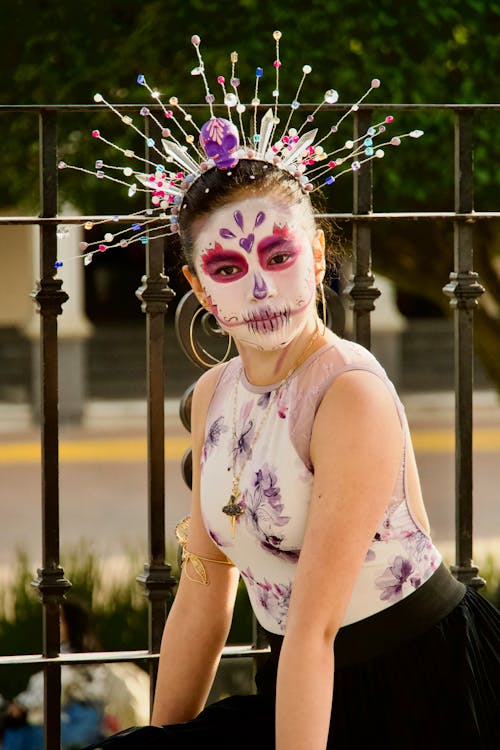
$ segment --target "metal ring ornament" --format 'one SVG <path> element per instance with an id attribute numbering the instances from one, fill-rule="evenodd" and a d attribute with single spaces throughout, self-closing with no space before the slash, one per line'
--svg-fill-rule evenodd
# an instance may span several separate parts
<path id="1" fill-rule="evenodd" d="M 184 353 L 192 363 L 206 370 L 222 362 L 226 361 L 229 356 L 232 345 L 232 339 L 229 335 L 227 349 L 223 358 L 219 360 L 212 355 L 196 342 L 194 332 L 194 327 L 197 320 L 201 315 L 200 321 L 203 332 L 210 336 L 228 336 L 218 325 L 211 322 L 216 319 L 211 312 L 207 311 L 200 305 L 193 291 L 189 290 L 183 297 L 177 306 L 175 318 L 175 328 L 178 341 Z M 204 356 L 210 360 L 205 359 Z"/>

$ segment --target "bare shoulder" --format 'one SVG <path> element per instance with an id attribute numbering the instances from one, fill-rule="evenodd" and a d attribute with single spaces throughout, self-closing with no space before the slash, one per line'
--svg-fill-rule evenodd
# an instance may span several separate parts
<path id="1" fill-rule="evenodd" d="M 333 427 L 336 434 L 341 433 L 345 439 L 354 441 L 360 434 L 368 431 L 377 433 L 382 439 L 386 431 L 395 436 L 401 432 L 401 424 L 394 397 L 387 382 L 373 372 L 365 370 L 350 370 L 338 376 L 327 390 L 318 410 L 313 427 L 311 453 L 327 438 L 332 437 Z"/>

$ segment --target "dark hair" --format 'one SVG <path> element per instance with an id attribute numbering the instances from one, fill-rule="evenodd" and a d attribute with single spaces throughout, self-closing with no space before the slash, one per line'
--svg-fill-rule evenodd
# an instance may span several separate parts
<path id="1" fill-rule="evenodd" d="M 265 162 L 257 160 L 241 159 L 234 168 L 225 171 L 214 168 L 204 173 L 194 182 L 185 195 L 179 214 L 179 227 L 181 244 L 185 259 L 191 271 L 195 271 L 193 258 L 194 232 L 196 221 L 237 198 L 239 194 L 244 193 L 246 198 L 270 193 L 292 205 L 304 205 L 308 210 L 311 220 L 311 228 L 315 227 L 314 210 L 310 196 L 303 191 L 298 180 L 286 171 Z"/>

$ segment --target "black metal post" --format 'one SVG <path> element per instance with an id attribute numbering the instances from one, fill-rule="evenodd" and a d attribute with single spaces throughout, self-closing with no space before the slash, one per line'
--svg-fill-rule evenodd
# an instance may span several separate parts
<path id="1" fill-rule="evenodd" d="M 455 386 L 455 497 L 456 541 L 456 561 L 451 570 L 458 579 L 477 588 L 485 584 L 478 575 L 478 568 L 473 563 L 472 549 L 473 531 L 473 453 L 472 436 L 473 362 L 474 358 L 473 335 L 473 314 L 479 297 L 485 289 L 478 283 L 478 275 L 473 270 L 473 224 L 469 221 L 457 218 L 454 222 L 454 271 L 450 275 L 450 281 L 442 290 L 451 298 L 450 303 L 454 310 Z M 473 112 L 458 110 L 455 115 L 455 211 L 460 214 L 473 212 Z"/>
<path id="2" fill-rule="evenodd" d="M 71 586 L 59 564 L 59 473 L 58 450 L 58 361 L 57 318 L 62 312 L 62 305 L 69 297 L 61 288 L 62 280 L 54 278 L 56 273 L 55 265 L 57 250 L 56 225 L 41 225 L 40 230 L 40 280 L 32 295 L 40 311 L 41 439 L 42 478 L 42 566 L 38 571 L 38 578 L 31 584 L 38 589 L 43 605 L 43 656 L 56 657 L 60 650 L 59 607 L 65 592 Z M 57 215 L 56 112 L 42 110 L 40 114 L 40 179 L 41 217 L 52 217 Z M 44 727 L 46 748 L 60 748 L 60 665 L 45 665 L 44 674 Z"/>
<path id="3" fill-rule="evenodd" d="M 380 295 L 380 291 L 374 287 L 374 278 L 372 274 L 371 237 L 371 227 L 369 222 L 354 219 L 352 229 L 353 261 L 353 274 L 345 291 L 352 298 L 353 318 L 353 332 L 355 340 L 367 348 L 371 347 L 371 323 L 370 316 L 375 307 L 374 302 Z M 362 215 L 372 213 L 372 164 L 370 162 L 354 173 L 353 196 L 353 213 Z M 369 129 L 371 121 L 371 110 L 363 109 L 354 116 L 354 139 L 358 138 Z"/>
<path id="4" fill-rule="evenodd" d="M 144 565 L 144 572 L 136 578 L 145 588 L 149 603 L 149 649 L 151 653 L 159 653 L 166 614 L 166 605 L 171 598 L 176 581 L 171 572 L 171 566 L 165 562 L 165 443 L 164 420 L 165 348 L 165 316 L 170 300 L 176 295 L 168 285 L 169 279 L 164 274 L 163 242 L 154 240 L 146 246 L 146 274 L 142 279 L 142 285 L 136 293 L 141 302 L 142 311 L 146 313 L 147 361 L 147 405 L 148 465 L 148 526 L 149 562 Z M 157 661 L 150 661 L 151 689 L 151 706 L 153 700 L 158 666 Z"/>

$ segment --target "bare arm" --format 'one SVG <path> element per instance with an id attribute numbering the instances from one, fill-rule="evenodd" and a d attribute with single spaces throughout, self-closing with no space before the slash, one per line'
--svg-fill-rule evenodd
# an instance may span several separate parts
<path id="1" fill-rule="evenodd" d="M 239 573 L 232 567 L 204 561 L 209 580 L 209 585 L 202 585 L 182 573 L 177 593 L 166 623 L 161 646 L 159 670 L 152 719 L 152 725 L 163 725 L 183 722 L 194 718 L 204 707 L 230 627 Z M 199 496 L 200 478 L 199 466 L 207 410 L 215 385 L 217 373 L 212 370 L 201 377 L 194 391 L 192 413 L 193 460 L 193 492 L 190 527 L 187 546 L 190 551 L 206 558 L 224 560 L 224 556 L 213 543 L 207 534 L 202 521 Z"/>
<path id="2" fill-rule="evenodd" d="M 366 553 L 392 493 L 402 457 L 402 430 L 392 397 L 383 382 L 371 373 L 357 371 L 343 374 L 334 382 L 322 403 L 315 421 L 311 445 L 311 456 L 316 470 L 306 532 L 292 592 L 286 630 L 278 671 L 276 719 L 277 725 L 277 750 L 325 750 L 331 713 L 334 676 L 334 640 L 340 626 Z"/>

